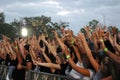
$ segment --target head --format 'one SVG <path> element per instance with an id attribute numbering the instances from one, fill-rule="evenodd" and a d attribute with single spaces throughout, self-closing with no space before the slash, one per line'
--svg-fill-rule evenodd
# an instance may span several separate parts
<path id="1" fill-rule="evenodd" d="M 28 54 L 29 52 L 30 45 L 28 44 L 27 43 L 24 47 L 24 50 L 25 54 Z"/>
<path id="2" fill-rule="evenodd" d="M 56 55 L 59 57 L 60 61 L 57 60 L 56 62 L 59 64 L 62 64 L 66 63 L 66 58 L 64 53 L 62 52 L 60 52 Z"/>
<path id="3" fill-rule="evenodd" d="M 103 77 L 105 77 L 109 76 L 111 72 L 110 65 L 109 66 L 110 61 L 109 57 L 104 57 L 104 58 L 101 62 L 101 71 L 103 75 Z"/>

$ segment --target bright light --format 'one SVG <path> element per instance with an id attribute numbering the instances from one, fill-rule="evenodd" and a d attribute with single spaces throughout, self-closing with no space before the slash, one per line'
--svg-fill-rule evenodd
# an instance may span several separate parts
<path id="1" fill-rule="evenodd" d="M 23 37 L 26 37 L 28 34 L 28 32 L 26 28 L 22 28 L 22 29 L 21 33 Z"/>

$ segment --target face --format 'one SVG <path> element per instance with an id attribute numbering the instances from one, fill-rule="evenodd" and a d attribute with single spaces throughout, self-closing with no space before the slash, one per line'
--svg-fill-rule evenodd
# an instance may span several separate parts
<path id="1" fill-rule="evenodd" d="M 40 58 L 37 58 L 37 60 L 38 62 L 42 62 Z"/>
<path id="2" fill-rule="evenodd" d="M 57 57 L 56 62 L 57 64 L 61 64 L 61 61 L 57 58 L 59 58 L 57 55 L 56 59 Z"/>
<path id="3" fill-rule="evenodd" d="M 57 65 L 58 64 L 61 64 L 61 61 L 60 60 L 56 60 Z"/>
<path id="4" fill-rule="evenodd" d="M 72 40 L 71 39 L 71 36 L 68 34 L 65 36 L 68 41 Z"/>
<path id="5" fill-rule="evenodd" d="M 27 55 L 28 53 L 28 51 L 24 49 L 24 54 Z"/>

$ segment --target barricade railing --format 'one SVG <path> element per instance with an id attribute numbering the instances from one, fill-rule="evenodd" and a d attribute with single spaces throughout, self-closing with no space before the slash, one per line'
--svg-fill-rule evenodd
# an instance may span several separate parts
<path id="1" fill-rule="evenodd" d="M 53 74 L 42 72 L 38 72 L 31 70 L 27 71 L 26 72 L 26 80 L 76 80 L 78 79 L 73 79 L 67 76 L 57 75 L 58 74 Z M 0 65 L 0 80 L 6 80 L 7 75 L 9 67 L 4 65 Z"/>
<path id="2" fill-rule="evenodd" d="M 0 80 L 6 80 L 7 72 L 8 74 L 8 66 L 2 65 L 0 65 Z"/>
<path id="3" fill-rule="evenodd" d="M 68 77 L 54 74 L 51 74 L 43 72 L 37 72 L 30 70 L 31 71 L 27 71 L 28 79 L 29 80 L 70 80 Z"/>
<path id="4" fill-rule="evenodd" d="M 31 70 L 30 70 L 26 72 L 28 77 L 26 78 L 29 78 L 25 80 L 79 80 L 81 79 L 76 79 L 68 77 L 69 76 L 64 76 L 60 75 L 47 73 L 43 72 L 38 72 Z"/>

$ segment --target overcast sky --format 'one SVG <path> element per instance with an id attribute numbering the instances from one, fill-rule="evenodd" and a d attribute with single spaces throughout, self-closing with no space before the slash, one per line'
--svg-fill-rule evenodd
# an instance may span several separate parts
<path id="1" fill-rule="evenodd" d="M 52 17 L 52 21 L 55 22 L 63 21 L 68 22 L 70 23 L 70 27 L 76 34 L 80 29 L 80 28 L 88 24 L 88 22 L 94 19 L 96 19 L 102 23 L 103 25 L 104 21 L 104 15 L 105 17 L 105 23 L 108 27 L 109 25 L 113 25 L 117 26 L 120 30 L 120 0 L 0 0 L 0 12 L 4 12 L 6 16 L 6 22 L 10 22 L 14 20 L 14 18 L 15 18 L 19 19 L 20 17 L 31 16 L 39 16 L 44 15 L 50 17 Z"/>

